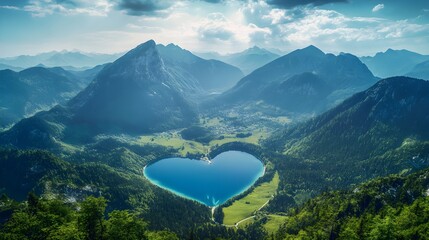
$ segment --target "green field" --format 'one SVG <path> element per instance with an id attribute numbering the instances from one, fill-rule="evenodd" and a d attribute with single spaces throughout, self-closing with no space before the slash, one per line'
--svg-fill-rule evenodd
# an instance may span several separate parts
<path id="1" fill-rule="evenodd" d="M 259 140 L 267 138 L 269 134 L 268 135 L 267 131 L 261 130 L 255 130 L 257 131 L 253 131 L 251 136 L 243 138 L 239 138 L 234 134 L 223 135 L 224 139 L 214 140 L 210 141 L 209 145 L 212 147 L 218 145 L 218 146 L 231 142 L 240 142 L 249 143 L 257 145 L 259 144 Z"/>
<path id="2" fill-rule="evenodd" d="M 174 133 L 154 135 L 147 135 L 139 137 L 138 143 L 143 145 L 148 144 L 154 144 L 172 148 L 177 149 L 182 156 L 186 156 L 187 153 L 194 154 L 200 154 L 198 153 L 205 154 L 208 150 L 208 146 L 204 146 L 204 145 L 198 142 L 194 141 L 186 140 L 181 137 L 179 133 L 175 132 Z"/>
<path id="3" fill-rule="evenodd" d="M 234 225 L 241 220 L 251 216 L 269 200 L 270 200 L 275 193 L 278 187 L 279 182 L 279 178 L 278 173 L 275 173 L 273 179 L 269 182 L 264 183 L 257 187 L 249 194 L 243 198 L 234 202 L 231 206 L 222 209 L 224 215 L 223 224 L 228 225 Z"/>
<path id="4" fill-rule="evenodd" d="M 263 226 L 267 231 L 269 235 L 274 234 L 278 231 L 279 227 L 286 221 L 287 217 L 288 216 L 284 216 L 278 215 L 270 214 L 266 217 L 268 217 L 268 220 Z"/>
<path id="5" fill-rule="evenodd" d="M 236 137 L 236 134 L 228 134 L 222 135 L 224 139 L 218 139 L 210 141 L 207 145 L 196 141 L 186 140 L 181 137 L 180 133 L 176 132 L 172 132 L 160 134 L 148 135 L 140 136 L 136 143 L 141 145 L 152 144 L 159 145 L 176 149 L 179 154 L 185 157 L 187 153 L 194 154 L 207 154 L 213 148 L 231 142 L 242 142 L 249 143 L 257 145 L 259 144 L 259 140 L 267 138 L 269 134 L 263 130 L 259 130 L 252 132 L 251 136 L 243 138 Z"/>

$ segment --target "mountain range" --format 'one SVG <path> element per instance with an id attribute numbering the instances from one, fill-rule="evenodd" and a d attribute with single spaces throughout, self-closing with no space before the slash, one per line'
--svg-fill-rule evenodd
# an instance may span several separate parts
<path id="1" fill-rule="evenodd" d="M 217 60 L 205 60 L 178 46 L 173 44 L 166 45 L 158 44 L 157 49 L 166 67 L 168 67 L 170 72 L 178 75 L 178 78 L 187 78 L 187 82 L 193 81 L 194 86 L 208 92 L 222 92 L 234 86 L 244 75 L 238 68 Z"/>
<path id="2" fill-rule="evenodd" d="M 423 79 L 428 80 L 429 80 L 429 59 L 428 61 L 422 62 L 414 66 L 414 67 L 411 71 L 406 74 L 406 76 Z"/>
<path id="3" fill-rule="evenodd" d="M 28 195 L 28 204 L 16 204 L 5 196 L 0 197 L 0 230 L 0 237 L 26 236 L 28 228 L 18 231 L 12 226 L 28 225 L 40 232 L 47 231 L 53 235 L 65 230 L 64 236 L 82 231 L 79 217 L 59 228 L 54 223 L 56 214 L 80 208 L 78 204 L 89 195 L 104 196 L 110 203 L 107 228 L 113 227 L 110 220 L 121 208 L 146 219 L 149 230 L 175 231 L 182 239 L 241 239 L 298 238 L 313 239 L 339 238 L 350 239 L 387 237 L 392 232 L 404 239 L 426 236 L 429 213 L 428 209 L 429 129 L 429 81 L 403 76 L 378 79 L 357 56 L 345 53 L 327 54 L 312 45 L 266 62 L 246 76 L 236 67 L 217 60 L 205 60 L 174 44 L 160 45 L 151 40 L 139 45 L 114 61 L 82 71 L 68 70 L 61 68 L 33 67 L 17 72 L 10 70 L 0 70 L 0 121 L 18 122 L 9 129 L 0 133 L 0 196 L 4 193 L 22 201 L 30 190 L 43 195 L 39 203 L 32 193 Z M 150 163 L 171 156 L 211 157 L 226 150 L 248 151 L 264 163 L 266 172 L 250 189 L 213 210 L 194 201 L 182 198 L 149 182 L 142 174 L 142 169 Z M 424 79 L 428 60 L 416 64 L 400 63 L 408 74 Z M 294 119 L 285 125 L 271 124 L 277 116 L 288 117 L 288 113 L 312 114 L 312 119 Z M 236 214 L 233 206 L 240 206 L 240 212 L 249 211 L 248 216 L 239 217 L 231 228 L 215 223 Z M 276 116 L 250 108 L 255 105 L 268 105 L 277 111 Z M 19 119 L 45 108 L 51 108 L 24 119 Z M 246 53 L 261 53 L 261 49 L 254 48 Z M 268 201 L 259 199 L 262 195 L 271 196 Z M 19 224 L 24 223 L 41 222 L 45 225 Z M 242 119 L 250 121 L 249 125 L 240 123 Z M 98 214 L 102 221 L 104 210 Z M 47 198 L 55 198 L 48 205 Z M 390 174 L 401 174 L 381 179 Z M 83 216 L 79 210 L 76 216 Z M 65 203 L 69 208 L 60 207 Z M 361 183 L 376 178 L 365 184 Z"/>
<path id="4" fill-rule="evenodd" d="M 296 125 L 276 134 L 267 142 L 267 146 L 285 154 L 302 159 L 313 160 L 335 176 L 348 177 L 342 181 L 351 183 L 378 176 L 426 166 L 429 166 L 429 162 L 420 162 L 419 153 L 428 148 L 429 132 L 427 125 L 429 121 L 429 81 L 403 77 L 394 77 L 381 80 L 376 84 L 368 89 L 352 96 L 336 107 L 310 120 Z"/>
<path id="5" fill-rule="evenodd" d="M 365 63 L 375 76 L 383 78 L 391 77 L 395 76 L 416 76 L 412 74 L 410 75 L 409 74 L 413 69 L 416 65 L 429 60 L 429 55 L 424 55 L 413 52 L 406 50 L 397 50 L 389 49 L 384 52 L 379 52 L 372 57 L 369 56 L 360 58 L 363 63 Z"/>
<path id="6" fill-rule="evenodd" d="M 196 55 L 206 59 L 214 59 L 219 60 L 237 67 L 241 69 L 246 75 L 257 69 L 281 56 L 268 50 L 255 46 L 241 52 L 224 55 L 212 52 L 213 53 L 196 53 Z"/>
<path id="7" fill-rule="evenodd" d="M 330 54 L 326 54 L 319 49 L 312 46 L 292 52 L 271 62 L 256 70 L 239 81 L 236 86 L 222 94 L 213 101 L 217 104 L 221 103 L 227 105 L 263 101 L 271 105 L 282 108 L 290 112 L 307 113 L 319 112 L 333 106 L 347 97 L 374 84 L 377 80 L 363 63 L 356 57 L 350 54 L 341 54 L 337 56 Z"/>
<path id="8" fill-rule="evenodd" d="M 65 139 L 80 141 L 99 133 L 128 133 L 132 134 L 158 132 L 187 126 L 197 121 L 196 105 L 197 97 L 206 94 L 211 90 L 224 88 L 224 84 L 231 84 L 235 80 L 227 77 L 232 73 L 232 77 L 241 76 L 241 72 L 236 68 L 217 61 L 207 61 L 194 56 L 189 52 L 173 45 L 165 46 L 158 45 L 152 40 L 140 45 L 112 63 L 105 66 L 96 75 L 90 85 L 63 106 L 58 106 L 50 111 L 38 114 L 17 124 L 0 138 L 7 142 L 11 139 L 15 139 L 12 144 L 18 146 L 51 146 L 56 144 L 55 139 Z M 29 132 L 38 133 L 25 139 L 18 137 Z M 191 66 L 199 66 L 199 70 L 192 72 L 186 71 Z M 205 72 L 208 77 L 204 78 L 197 72 Z M 39 136 L 44 136 L 45 141 L 38 141 Z M 218 81 L 218 77 L 222 76 L 222 81 Z M 227 73 L 218 75 L 213 73 Z M 211 73 L 217 77 L 210 77 Z"/>
<path id="9" fill-rule="evenodd" d="M 11 67 L 18 68 L 28 68 L 36 66 L 41 64 L 47 67 L 55 67 L 59 66 L 67 68 L 91 68 L 97 65 L 103 64 L 114 61 L 124 53 L 112 54 L 106 54 L 84 53 L 79 52 L 75 51 L 62 51 L 60 52 L 54 51 L 51 52 L 43 53 L 32 56 L 26 55 L 17 56 L 17 57 L 0 58 L 0 63 Z M 8 66 L 0 68 L 5 68 Z"/>
<path id="10" fill-rule="evenodd" d="M 23 70 L 23 68 L 17 67 L 12 66 L 0 63 L 0 70 L 5 70 L 7 69 L 15 71 L 19 71 Z"/>
<path id="11" fill-rule="evenodd" d="M 48 110 L 56 104 L 63 104 L 74 96 L 88 84 L 87 79 L 78 77 L 58 67 L 54 68 L 33 67 L 17 72 L 10 70 L 0 70 L 0 110 L 1 114 L 0 123 L 0 128 L 4 128 L 16 122 L 24 117 L 30 116 L 41 110 Z"/>

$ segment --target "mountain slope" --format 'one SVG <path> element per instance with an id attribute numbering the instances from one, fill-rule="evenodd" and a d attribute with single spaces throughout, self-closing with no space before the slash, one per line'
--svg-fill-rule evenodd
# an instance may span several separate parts
<path id="1" fill-rule="evenodd" d="M 256 46 L 248 49 L 242 52 L 226 55 L 225 56 L 219 55 L 216 57 L 214 54 L 212 57 L 238 67 L 243 71 L 246 75 L 252 72 L 258 68 L 274 60 L 280 56 L 265 49 L 260 48 Z"/>
<path id="2" fill-rule="evenodd" d="M 196 202 L 179 197 L 152 184 L 138 172 L 138 174 L 113 168 L 101 163 L 83 163 L 79 164 L 67 162 L 45 151 L 35 150 L 9 150 L 0 148 L 0 194 L 5 194 L 17 200 L 24 200 L 29 191 L 50 197 L 57 196 L 64 200 L 72 202 L 80 201 L 88 196 L 104 196 L 109 202 L 109 211 L 123 209 L 139 209 L 140 214 L 149 220 L 152 228 L 160 229 L 169 228 L 173 229 L 177 232 L 185 232 L 196 223 L 202 224 L 209 221 L 209 210 L 204 206 Z M 142 161 L 138 165 L 141 169 L 146 162 Z"/>
<path id="3" fill-rule="evenodd" d="M 185 91 L 189 91 L 184 84 L 184 79 L 179 79 L 169 72 L 165 66 L 157 50 L 155 42 L 151 40 L 138 46 L 111 64 L 104 67 L 97 75 L 90 85 L 71 100 L 64 106 L 58 106 L 47 112 L 42 112 L 31 118 L 21 121 L 8 131 L 0 135 L 0 141 L 4 144 L 10 144 L 19 147 L 55 148 L 59 141 L 71 141 L 77 143 L 90 140 L 95 135 L 101 133 L 114 133 L 137 134 L 162 131 L 188 126 L 197 120 L 193 105 L 185 97 Z"/>
<path id="4" fill-rule="evenodd" d="M 397 77 L 382 80 L 372 87 L 349 98 L 336 107 L 313 119 L 275 134 L 272 138 L 265 143 L 266 147 L 303 160 L 314 161 L 320 170 L 332 175 L 331 181 L 337 177 L 342 186 L 378 176 L 417 169 L 423 166 L 429 166 L 429 160 L 424 153 L 429 153 L 429 131 L 427 127 L 429 120 L 429 82 L 405 77 Z"/>
<path id="5" fill-rule="evenodd" d="M 75 76 L 84 87 L 88 86 L 89 84 L 97 75 L 103 68 L 112 63 L 106 63 L 108 64 L 98 65 L 89 69 L 79 71 L 75 70 L 68 70 L 68 72 L 69 72 Z"/>
<path id="6" fill-rule="evenodd" d="M 14 71 L 19 71 L 23 70 L 22 68 L 18 67 L 16 67 L 5 64 L 0 63 L 0 70 L 4 70 L 8 69 Z"/>
<path id="7" fill-rule="evenodd" d="M 85 86 L 75 76 L 60 68 L 49 68 L 34 67 L 18 72 L 14 72 L 10 70 L 0 70 L 0 110 L 1 114 L 0 123 L 0 128 L 11 124 L 21 119 L 25 116 L 31 115 L 40 110 L 46 110 L 59 103 L 64 103 L 80 91 Z"/>
<path id="8" fill-rule="evenodd" d="M 406 74 L 406 76 L 423 79 L 428 80 L 429 80 L 429 60 L 424 62 L 423 62 L 416 65 L 411 71 Z"/>
<path id="9" fill-rule="evenodd" d="M 166 46 L 159 44 L 157 48 L 164 63 L 171 73 L 175 73 L 184 78 L 188 78 L 188 81 L 193 80 L 197 86 L 201 87 L 205 91 L 210 92 L 219 91 L 223 91 L 230 88 L 236 84 L 243 76 L 242 72 L 237 68 L 220 61 L 214 60 L 205 60 L 192 54 L 192 53 L 173 44 L 170 44 Z"/>
<path id="10" fill-rule="evenodd" d="M 168 73 L 158 52 L 154 41 L 149 41 L 133 49 L 113 63 L 102 70 L 88 87 L 67 104 L 75 114 L 73 121 L 80 124 L 87 124 L 98 127 L 103 131 L 114 129 L 135 132 L 159 131 L 175 127 L 185 126 L 194 120 L 195 116 L 189 104 L 184 98 L 179 88 L 181 84 Z"/>
<path id="11" fill-rule="evenodd" d="M 383 78 L 391 77 L 396 76 L 403 76 L 410 72 L 414 66 L 424 61 L 429 61 L 429 55 L 423 55 L 413 52 L 406 50 L 395 50 L 389 49 L 385 52 L 378 52 L 375 56 L 371 57 L 360 57 L 361 61 L 364 62 L 373 73 L 376 76 Z"/>
<path id="12" fill-rule="evenodd" d="M 332 91 L 330 86 L 321 78 L 313 73 L 306 72 L 304 73 L 295 75 L 287 80 L 277 84 L 273 84 L 266 89 L 261 94 L 261 98 L 265 100 L 268 103 L 294 112 L 298 112 L 304 109 L 313 109 L 317 111 L 324 108 L 324 104 L 325 100 Z"/>
<path id="13" fill-rule="evenodd" d="M 297 109 L 287 109 L 287 106 L 295 105 L 303 99 L 309 97 L 308 94 L 313 91 L 320 92 L 323 97 L 322 106 L 318 106 L 301 109 L 298 111 L 303 113 L 313 112 L 327 107 L 359 90 L 363 89 L 373 84 L 376 81 L 374 77 L 364 64 L 361 63 L 357 57 L 349 54 L 341 54 L 337 56 L 325 53 L 313 46 L 295 51 L 289 54 L 279 58 L 256 70 L 239 81 L 239 83 L 230 90 L 219 96 L 218 100 L 227 105 L 252 101 L 264 101 L 291 111 Z M 310 89 L 302 90 L 304 81 L 314 84 Z M 285 93 L 295 92 L 296 99 L 290 99 Z M 315 83 L 316 77 L 319 84 Z M 314 89 L 319 86 L 321 89 Z M 318 101 L 321 99 L 314 99 Z M 284 102 L 292 101 L 288 103 Z"/>

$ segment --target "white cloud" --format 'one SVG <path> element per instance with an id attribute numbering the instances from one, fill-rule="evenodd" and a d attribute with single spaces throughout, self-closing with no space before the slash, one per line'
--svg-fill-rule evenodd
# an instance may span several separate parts
<path id="1" fill-rule="evenodd" d="M 372 12 L 377 12 L 383 9 L 384 9 L 384 4 L 377 4 L 377 5 L 373 7 Z"/>
<path id="2" fill-rule="evenodd" d="M 358 22 L 365 22 L 365 25 L 369 24 L 375 20 L 373 19 L 367 21 L 363 18 L 355 19 L 347 17 L 337 12 L 331 10 L 307 9 L 305 12 L 305 17 L 281 26 L 281 30 L 284 40 L 294 43 L 303 43 L 310 44 L 316 42 L 322 42 L 326 41 L 333 42 L 341 40 L 350 41 L 356 41 L 373 40 L 377 37 L 372 32 L 367 29 L 358 27 L 354 28 L 349 26 L 351 23 Z"/>
<path id="3" fill-rule="evenodd" d="M 50 0 L 30 0 L 28 4 L 23 7 L 23 10 L 29 12 L 36 17 L 43 17 L 47 15 L 51 15 L 55 13 L 58 13 L 66 15 L 71 15 L 84 14 L 92 16 L 106 16 L 112 10 L 113 4 L 108 0 L 97 0 L 93 1 L 75 0 L 71 2 L 63 1 L 59 2 Z"/>
<path id="4" fill-rule="evenodd" d="M 201 23 L 195 24 L 194 26 L 198 35 L 201 40 L 212 42 L 223 42 L 230 41 L 233 43 L 247 45 L 252 43 L 252 39 L 263 39 L 271 34 L 271 30 L 268 28 L 263 28 L 251 23 L 252 24 L 248 24 L 238 21 L 234 21 L 228 18 L 221 13 L 213 13 L 208 15 L 206 19 L 202 20 Z"/>
<path id="5" fill-rule="evenodd" d="M 36 16 L 44 16 L 55 14 L 59 17 L 63 15 L 76 15 L 109 16 L 98 21 L 79 34 L 74 34 L 63 41 L 51 41 L 50 44 L 66 42 L 73 48 L 77 48 L 88 51 L 125 51 L 149 39 L 153 39 L 160 43 L 167 44 L 172 42 L 190 50 L 202 52 L 215 51 L 223 53 L 240 51 L 248 47 L 255 45 L 267 48 L 278 48 L 284 51 L 289 51 L 312 44 L 329 51 L 340 51 L 364 53 L 383 49 L 387 46 L 393 48 L 419 48 L 427 46 L 429 39 L 429 24 L 412 20 L 404 21 L 371 17 L 351 17 L 332 10 L 324 10 L 320 8 L 307 6 L 291 9 L 280 9 L 268 4 L 265 0 L 233 1 L 225 1 L 221 4 L 210 4 L 203 1 L 189 0 L 178 0 L 167 9 L 156 11 L 164 13 L 159 14 L 136 16 L 128 16 L 115 7 L 116 0 L 96 0 L 92 1 L 78 0 L 31 0 L 26 6 L 19 9 L 27 11 Z M 48 41 L 50 37 L 39 41 Z M 55 36 L 58 40 L 63 36 Z M 72 32 L 79 32 L 79 28 Z"/>
<path id="6" fill-rule="evenodd" d="M 338 51 L 350 51 L 350 46 L 356 46 L 357 52 L 363 52 L 369 49 L 367 46 L 376 46 L 378 42 L 386 44 L 397 44 L 405 41 L 404 38 L 409 37 L 407 41 L 415 40 L 419 39 L 418 35 L 429 37 L 429 24 L 416 23 L 409 20 L 401 21 L 370 17 L 350 17 L 335 11 L 309 7 L 296 9 L 284 10 L 270 8 L 260 3 L 252 3 L 242 8 L 242 14 L 248 23 L 253 23 L 257 26 L 270 29 L 272 34 L 268 35 L 264 43 L 268 43 L 268 47 L 276 47 L 287 51 L 312 44 L 328 50 Z"/>
<path id="7" fill-rule="evenodd" d="M 286 14 L 286 10 L 282 9 L 273 9 L 266 15 L 262 16 L 263 19 L 269 19 L 271 22 L 271 24 L 278 24 L 283 22 L 292 20 L 292 17 L 287 15 Z"/>
<path id="8" fill-rule="evenodd" d="M 3 5 L 5 6 L 0 6 L 0 9 L 4 9 L 15 10 L 21 10 L 17 7 L 15 6 Z"/>

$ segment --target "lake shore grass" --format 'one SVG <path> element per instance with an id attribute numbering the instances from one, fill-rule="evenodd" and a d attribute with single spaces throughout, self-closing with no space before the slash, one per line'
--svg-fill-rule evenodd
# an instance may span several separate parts
<path id="1" fill-rule="evenodd" d="M 273 178 L 270 182 L 266 182 L 256 187 L 253 191 L 243 198 L 236 201 L 230 206 L 222 209 L 224 214 L 223 223 L 225 225 L 234 225 L 240 221 L 247 218 L 252 216 L 255 212 L 261 209 L 273 196 L 276 192 L 279 182 L 279 176 L 277 172 L 276 172 Z"/>

